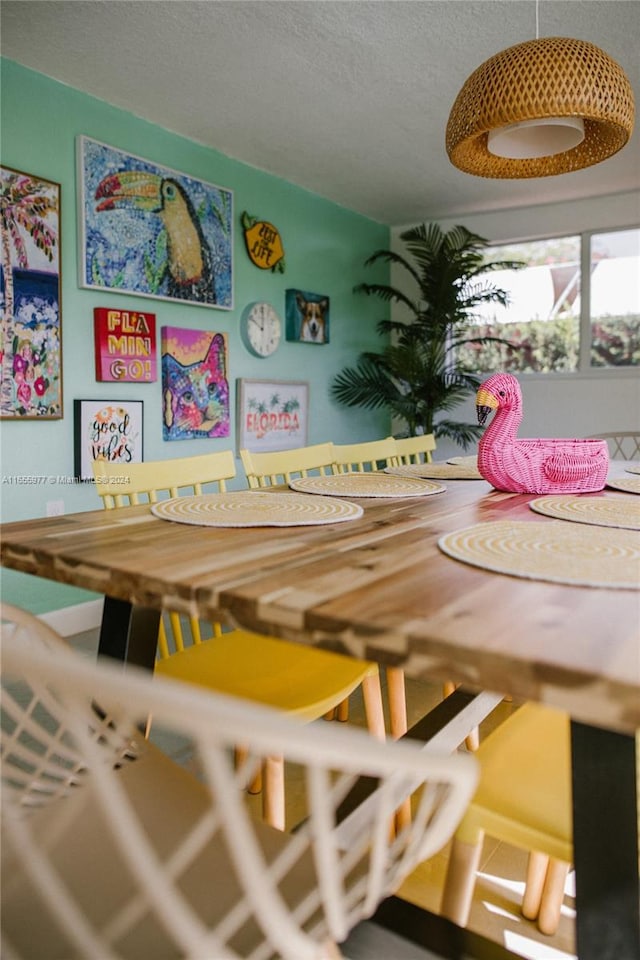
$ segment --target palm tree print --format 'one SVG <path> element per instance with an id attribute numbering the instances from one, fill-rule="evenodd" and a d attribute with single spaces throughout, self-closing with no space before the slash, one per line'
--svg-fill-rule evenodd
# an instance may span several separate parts
<path id="1" fill-rule="evenodd" d="M 58 213 L 55 198 L 47 193 L 51 188 L 44 182 L 16 172 L 2 177 L 2 187 L 0 191 L 0 232 L 2 247 L 2 264 L 5 280 L 5 318 L 12 320 L 14 312 L 13 287 L 13 268 L 12 247 L 17 265 L 22 269 L 28 269 L 29 265 L 26 245 L 18 227 L 22 227 L 51 263 L 57 241 L 57 234 L 46 222 L 46 218 L 52 213 Z"/>
<path id="2" fill-rule="evenodd" d="M 23 296 L 16 293 L 16 272 L 41 271 L 43 264 L 57 263 L 59 201 L 58 185 L 8 168 L 1 168 L 0 175 L 0 253 L 2 268 L 4 297 L 0 333 L 0 357 L 2 380 L 0 397 L 2 416 L 60 416 L 59 375 L 59 278 L 57 269 L 53 271 L 57 293 L 51 300 L 41 297 L 25 306 Z"/>

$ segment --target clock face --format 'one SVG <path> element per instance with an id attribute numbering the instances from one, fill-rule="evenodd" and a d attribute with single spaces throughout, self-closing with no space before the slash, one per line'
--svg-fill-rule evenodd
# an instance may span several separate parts
<path id="1" fill-rule="evenodd" d="M 281 336 L 281 321 L 275 310 L 269 303 L 259 302 L 252 305 L 246 316 L 245 325 L 246 344 L 252 352 L 261 357 L 267 357 L 274 353 L 280 344 Z"/>

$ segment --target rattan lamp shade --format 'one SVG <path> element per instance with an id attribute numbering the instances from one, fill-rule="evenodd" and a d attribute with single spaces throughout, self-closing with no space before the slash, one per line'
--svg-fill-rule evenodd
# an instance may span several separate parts
<path id="1" fill-rule="evenodd" d="M 486 61 L 469 76 L 457 97 L 450 113 L 446 134 L 446 149 L 452 163 L 464 172 L 488 178 L 528 178 L 549 176 L 573 171 L 598 163 L 619 151 L 631 137 L 634 120 L 634 98 L 630 83 L 623 69 L 600 48 L 589 42 L 561 37 L 549 37 L 529 41 L 510 47 Z M 488 148 L 488 133 L 509 124 L 554 117 L 578 117 L 584 120 L 584 139 L 576 146 L 561 153 L 533 158 L 515 159 L 492 154 Z"/>

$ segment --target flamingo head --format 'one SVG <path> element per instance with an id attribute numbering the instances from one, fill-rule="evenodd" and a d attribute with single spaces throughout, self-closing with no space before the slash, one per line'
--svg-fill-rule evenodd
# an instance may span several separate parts
<path id="1" fill-rule="evenodd" d="M 476 396 L 476 408 L 479 425 L 484 425 L 490 411 L 495 409 L 520 412 L 522 407 L 522 397 L 519 383 L 515 376 L 507 373 L 499 373 L 493 375 L 480 386 Z"/>

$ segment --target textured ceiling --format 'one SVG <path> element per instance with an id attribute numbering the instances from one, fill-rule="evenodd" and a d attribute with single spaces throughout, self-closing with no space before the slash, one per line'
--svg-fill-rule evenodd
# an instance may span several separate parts
<path id="1" fill-rule="evenodd" d="M 202 0 L 137 0 L 72 0 L 3 0 L 0 6 L 2 55 L 239 160 L 283 178 L 374 219 L 393 226 L 476 212 L 567 200 L 640 189 L 639 133 L 616 157 L 588 169 L 532 181 L 495 181 L 468 176 L 451 167 L 444 149 L 444 135 L 449 110 L 465 78 L 486 58 L 508 46 L 536 36 L 536 0 Z M 597 44 L 624 67 L 640 105 L 640 2 L 636 0 L 539 0 L 539 36 L 574 36 Z"/>

